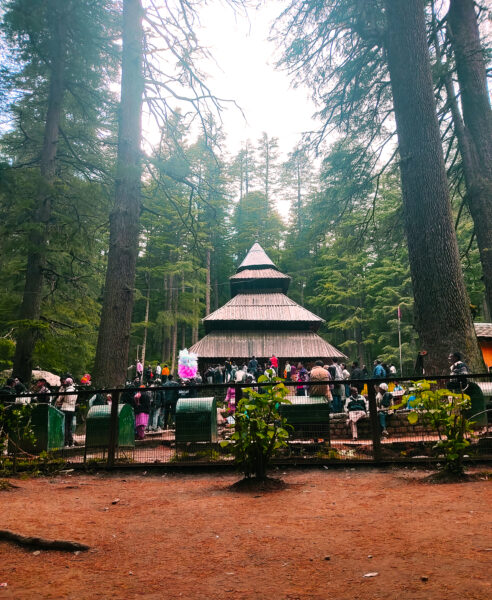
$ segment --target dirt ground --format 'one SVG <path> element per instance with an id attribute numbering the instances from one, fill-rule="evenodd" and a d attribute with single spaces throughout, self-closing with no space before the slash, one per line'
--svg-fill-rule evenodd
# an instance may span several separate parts
<path id="1" fill-rule="evenodd" d="M 318 468 L 275 473 L 289 484 L 286 490 L 269 493 L 236 493 L 227 488 L 239 478 L 232 473 L 182 474 L 138 474 L 88 475 L 66 474 L 51 479 L 11 480 L 20 488 L 0 492 L 0 529 L 10 529 L 20 534 L 72 540 L 89 544 L 92 550 L 80 553 L 48 551 L 36 552 L 0 541 L 0 585 L 0 599 L 173 599 L 372 600 L 487 599 L 492 597 L 491 475 L 469 483 L 441 485 L 422 483 L 425 472 L 406 469 L 385 471 L 347 468 L 338 471 Z"/>

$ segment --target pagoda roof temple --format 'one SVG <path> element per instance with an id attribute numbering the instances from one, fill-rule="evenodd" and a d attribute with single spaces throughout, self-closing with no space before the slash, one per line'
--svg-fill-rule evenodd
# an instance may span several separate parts
<path id="1" fill-rule="evenodd" d="M 233 276 L 230 277 L 231 299 L 226 304 L 203 319 L 206 335 L 189 349 L 197 354 L 202 363 L 218 362 L 229 357 L 245 361 L 253 355 L 259 358 L 267 359 L 273 354 L 279 358 L 293 361 L 322 359 L 339 357 L 346 358 L 343 353 L 327 342 L 316 333 L 324 320 L 295 302 L 286 295 L 291 279 L 288 275 L 281 273 L 259 243 L 255 243 L 251 248 Z"/>

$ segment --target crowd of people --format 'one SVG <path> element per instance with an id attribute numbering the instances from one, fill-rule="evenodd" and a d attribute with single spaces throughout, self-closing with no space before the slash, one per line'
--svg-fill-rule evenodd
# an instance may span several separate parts
<path id="1" fill-rule="evenodd" d="M 222 364 L 217 364 L 208 367 L 204 374 L 204 381 L 211 384 L 230 383 L 241 383 L 252 385 L 256 383 L 261 375 L 265 375 L 269 378 L 279 376 L 287 382 L 293 382 L 296 396 L 324 396 L 330 404 L 332 413 L 346 413 L 353 439 L 357 439 L 357 422 L 368 415 L 368 397 L 361 395 L 367 378 L 379 379 L 386 378 L 397 373 L 395 366 L 383 364 L 378 358 L 374 363 L 371 375 L 365 365 L 360 367 L 358 361 L 353 362 L 350 369 L 336 358 L 330 358 L 325 361 L 316 361 L 310 371 L 301 361 L 296 364 L 286 361 L 282 372 L 279 371 L 278 358 L 273 354 L 270 359 L 263 363 L 253 356 L 239 367 L 235 361 L 228 359 Z M 384 438 L 389 435 L 387 427 L 387 416 L 393 413 L 393 394 L 389 392 L 387 384 L 383 382 L 375 387 L 379 421 L 381 426 L 381 434 Z M 235 389 L 232 385 L 227 391 L 225 408 L 219 409 L 218 424 L 232 423 L 235 407 Z M 395 385 L 394 392 L 398 395 L 403 393 L 401 386 Z"/>
<path id="2" fill-rule="evenodd" d="M 254 356 L 240 365 L 231 359 L 207 367 L 202 377 L 198 371 L 192 379 L 175 379 L 167 364 L 143 365 L 139 360 L 135 366 L 135 378 L 128 382 L 121 396 L 121 401 L 132 406 L 135 417 L 135 434 L 137 439 L 144 439 L 146 433 L 163 431 L 174 427 L 177 402 L 182 397 L 197 397 L 200 384 L 220 384 L 229 383 L 224 403 L 218 410 L 218 425 L 233 425 L 236 406 L 236 389 L 233 384 L 256 384 L 262 374 L 269 378 L 280 377 L 293 384 L 296 396 L 323 396 L 330 405 L 332 413 L 345 413 L 354 440 L 358 437 L 357 422 L 369 415 L 367 394 L 363 395 L 366 379 L 386 379 L 397 373 L 394 365 L 383 364 L 379 359 L 375 360 L 371 373 L 355 360 L 349 368 L 336 358 L 316 361 L 309 370 L 301 361 L 296 364 L 286 361 L 280 373 L 278 358 L 273 354 L 269 360 L 262 362 Z M 45 378 L 39 378 L 29 390 L 19 379 L 9 378 L 0 390 L 0 401 L 6 398 L 16 402 L 33 402 L 53 404 L 63 412 L 65 420 L 65 446 L 74 446 L 73 432 L 76 425 L 76 409 L 82 405 L 86 411 L 96 405 L 111 405 L 111 394 L 91 393 L 91 375 L 85 374 L 77 384 L 71 374 L 60 375 L 60 386 L 50 387 Z M 378 415 L 382 437 L 388 437 L 387 420 L 393 411 L 394 397 L 403 395 L 403 389 L 397 383 L 389 393 L 387 383 L 383 382 L 375 386 Z M 469 371 L 459 352 L 450 355 L 450 372 L 462 376 Z M 36 395 L 30 397 L 22 397 L 29 392 Z"/>

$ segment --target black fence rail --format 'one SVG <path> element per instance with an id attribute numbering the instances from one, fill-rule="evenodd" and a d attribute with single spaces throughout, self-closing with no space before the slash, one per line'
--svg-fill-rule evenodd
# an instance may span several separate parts
<path id="1" fill-rule="evenodd" d="M 112 467 L 120 465 L 214 464 L 231 463 L 230 444 L 225 447 L 221 442 L 231 439 L 236 427 L 234 409 L 252 384 L 225 383 L 187 386 L 88 390 L 79 390 L 75 414 L 69 415 L 55 407 L 60 393 L 54 393 L 47 397 L 31 394 L 19 396 L 11 409 L 31 401 L 30 417 L 34 438 L 26 439 L 12 432 L 3 458 L 14 455 L 28 461 L 37 459 L 40 455 L 63 459 L 69 463 Z M 280 403 L 279 410 L 287 422 L 289 434 L 287 445 L 275 454 L 274 461 L 286 464 L 330 463 L 335 461 L 398 462 L 409 460 L 428 460 L 436 455 L 434 447 L 443 435 L 430 421 L 418 399 L 418 386 L 407 378 L 335 381 L 329 384 L 331 399 L 319 394 L 319 382 L 283 382 L 288 390 L 285 403 Z M 467 448 L 467 458 L 492 459 L 492 375 L 478 374 L 459 378 L 447 376 L 418 378 L 429 383 L 430 390 L 452 387 L 455 393 L 469 394 L 472 400 L 466 413 L 472 423 L 472 431 L 466 435 L 471 445 Z M 254 383 L 254 389 L 265 388 L 276 383 Z M 386 392 L 391 394 L 390 403 L 386 407 L 383 397 Z M 67 426 L 73 430 L 71 437 L 66 435 Z M 444 394 L 440 402 L 449 401 Z M 359 402 L 351 403 L 358 396 Z"/>

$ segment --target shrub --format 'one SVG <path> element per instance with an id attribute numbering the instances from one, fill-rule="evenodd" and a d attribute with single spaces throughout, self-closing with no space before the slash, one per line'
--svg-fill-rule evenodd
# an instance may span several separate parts
<path id="1" fill-rule="evenodd" d="M 230 440 L 221 441 L 221 447 L 231 447 L 237 463 L 247 478 L 253 476 L 259 479 L 265 479 L 268 466 L 275 451 L 287 445 L 288 434 L 286 420 L 279 413 L 280 404 L 291 404 L 286 398 L 288 391 L 279 378 L 270 379 L 265 376 L 259 376 L 258 384 L 274 381 L 275 385 L 266 386 L 258 391 L 248 387 L 242 391 L 247 395 L 242 398 L 238 404 L 235 415 L 235 431 Z"/>
<path id="2" fill-rule="evenodd" d="M 29 440 L 34 444 L 35 440 L 31 424 L 31 416 L 32 406 L 29 404 L 0 404 L 0 456 L 4 457 L 4 452 L 10 437 L 10 442 L 13 447 L 13 462 L 12 469 L 14 473 L 17 467 L 18 445 L 20 439 Z"/>
<path id="3" fill-rule="evenodd" d="M 444 469 L 448 472 L 457 475 L 464 474 L 463 460 L 466 450 L 470 445 L 470 439 L 473 435 L 472 422 L 467 419 L 464 413 L 471 405 L 471 400 L 469 396 L 446 389 L 431 390 L 431 385 L 437 383 L 428 381 L 414 381 L 415 390 L 411 394 L 415 396 L 414 400 L 409 401 L 409 395 L 403 397 L 403 405 L 409 404 L 414 410 L 408 414 L 408 419 L 411 424 L 416 424 L 420 416 L 424 422 L 428 424 L 437 432 L 439 440 L 433 447 L 434 452 L 444 457 L 445 461 Z"/>

